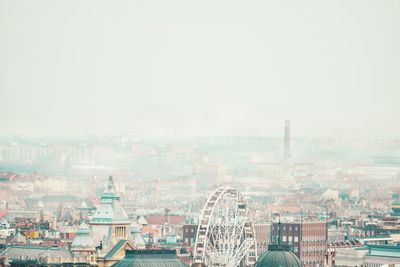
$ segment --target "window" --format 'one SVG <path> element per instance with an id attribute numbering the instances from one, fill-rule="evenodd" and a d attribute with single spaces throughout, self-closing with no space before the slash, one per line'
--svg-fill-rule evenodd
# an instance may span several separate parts
<path id="1" fill-rule="evenodd" d="M 298 242 L 298 236 L 295 236 L 294 238 L 294 242 Z"/>
<path id="2" fill-rule="evenodd" d="M 287 241 L 287 237 L 285 236 L 283 236 L 282 239 L 283 242 L 286 242 Z"/>
<path id="3" fill-rule="evenodd" d="M 118 237 L 125 237 L 126 231 L 125 227 L 116 227 L 115 230 L 115 236 Z"/>

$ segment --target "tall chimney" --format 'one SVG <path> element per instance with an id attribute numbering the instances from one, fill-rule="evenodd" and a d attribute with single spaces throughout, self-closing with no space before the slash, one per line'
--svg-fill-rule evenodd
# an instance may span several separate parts
<path id="1" fill-rule="evenodd" d="M 291 141 L 290 125 L 290 121 L 289 120 L 285 120 L 284 135 L 284 160 L 290 159 L 291 155 L 290 151 Z"/>

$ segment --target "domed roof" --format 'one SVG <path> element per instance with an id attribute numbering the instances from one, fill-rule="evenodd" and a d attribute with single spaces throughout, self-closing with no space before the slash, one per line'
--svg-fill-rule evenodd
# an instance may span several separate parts
<path id="1" fill-rule="evenodd" d="M 302 265 L 300 261 L 295 254 L 290 251 L 290 247 L 289 246 L 281 245 L 270 245 L 269 247 L 269 251 L 268 251 L 261 256 L 256 263 L 255 267 L 302 267 Z"/>

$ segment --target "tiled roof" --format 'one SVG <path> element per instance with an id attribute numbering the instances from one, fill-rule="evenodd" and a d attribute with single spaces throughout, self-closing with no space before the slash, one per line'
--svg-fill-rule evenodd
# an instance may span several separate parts
<path id="1" fill-rule="evenodd" d="M 181 260 L 177 258 L 175 250 L 127 250 L 125 258 L 111 266 L 116 267 L 153 267 L 157 266 L 172 267 L 186 267 L 189 265 L 184 264 Z"/>
<path id="2" fill-rule="evenodd" d="M 90 249 L 95 250 L 95 247 L 90 227 L 89 227 L 83 220 L 78 229 L 76 238 L 74 240 L 71 245 L 72 250 L 86 249 Z"/>
<path id="3" fill-rule="evenodd" d="M 359 247 L 363 245 L 357 240 L 337 240 L 335 241 L 331 241 L 328 243 L 328 247 L 331 248 L 340 248 L 345 247 L 343 248 L 350 247 Z"/>
<path id="4" fill-rule="evenodd" d="M 8 211 L 6 210 L 0 210 L 0 219 L 4 218 L 4 216 L 5 218 L 8 213 Z"/>
<path id="5" fill-rule="evenodd" d="M 111 257 L 122 248 L 128 241 L 126 240 L 121 240 L 105 255 L 105 259 L 113 258 Z"/>
<path id="6" fill-rule="evenodd" d="M 179 215 L 168 215 L 170 216 L 162 215 L 147 215 L 149 216 L 145 216 L 145 220 L 146 220 L 148 224 L 154 225 L 158 225 L 168 223 L 168 222 L 173 225 L 184 224 L 186 219 L 185 216 Z"/>

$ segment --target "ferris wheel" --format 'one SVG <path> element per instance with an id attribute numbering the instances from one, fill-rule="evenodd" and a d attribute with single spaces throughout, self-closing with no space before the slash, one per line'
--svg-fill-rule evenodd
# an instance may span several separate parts
<path id="1" fill-rule="evenodd" d="M 222 187 L 214 191 L 208 199 L 203 209 L 197 232 L 195 249 L 194 254 L 194 263 L 203 263 L 207 266 L 222 266 L 226 267 L 247 266 L 254 266 L 257 257 L 256 252 L 256 245 L 254 229 L 251 221 L 249 217 L 249 212 L 242 196 L 237 190 L 229 187 Z"/>

